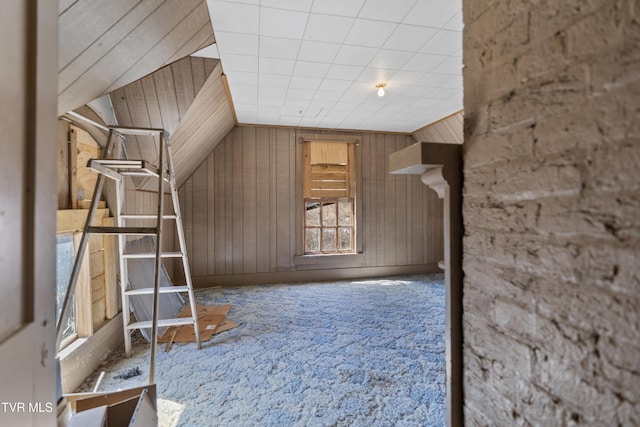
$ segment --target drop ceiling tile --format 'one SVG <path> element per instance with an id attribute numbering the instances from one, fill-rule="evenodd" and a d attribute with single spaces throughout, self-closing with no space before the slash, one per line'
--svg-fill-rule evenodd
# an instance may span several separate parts
<path id="1" fill-rule="evenodd" d="M 234 103 L 238 103 L 240 105 L 251 105 L 249 104 L 255 103 L 256 99 L 255 96 L 247 95 L 234 95 L 233 97 Z"/>
<path id="2" fill-rule="evenodd" d="M 287 59 L 296 60 L 301 40 L 288 38 L 272 37 L 260 36 L 260 43 L 259 47 L 260 57 L 266 57 L 280 59 Z"/>
<path id="3" fill-rule="evenodd" d="M 376 54 L 377 48 L 347 45 L 343 45 L 340 50 L 334 61 L 334 63 L 342 65 L 367 66 Z"/>
<path id="4" fill-rule="evenodd" d="M 443 87 L 450 88 L 462 89 L 463 87 L 463 78 L 461 74 L 460 75 L 456 75 L 451 79 L 445 83 L 444 82 L 441 86 Z"/>
<path id="5" fill-rule="evenodd" d="M 432 70 L 444 61 L 447 57 L 439 55 L 433 55 L 421 53 L 416 53 L 413 57 L 404 64 L 402 68 L 403 71 L 413 71 L 428 72 Z"/>
<path id="6" fill-rule="evenodd" d="M 382 46 L 396 28 L 398 24 L 387 22 L 377 21 L 365 19 L 357 19 L 351 29 L 344 42 L 346 44 L 362 46 L 377 47 Z"/>
<path id="7" fill-rule="evenodd" d="M 415 98 L 422 98 L 426 96 L 430 93 L 435 89 L 434 87 L 420 86 L 408 86 L 402 91 L 402 95 L 413 98 L 415 102 Z"/>
<path id="8" fill-rule="evenodd" d="M 428 40 L 436 34 L 437 30 L 432 28 L 405 24 L 399 24 L 389 38 L 385 41 L 384 48 L 389 49 L 402 50 L 414 52 L 417 52 L 425 43 Z"/>
<path id="9" fill-rule="evenodd" d="M 341 45 L 336 43 L 322 42 L 306 40 L 302 42 L 297 59 L 300 60 L 331 63 L 340 49 Z"/>
<path id="10" fill-rule="evenodd" d="M 312 0 L 260 0 L 260 6 L 265 7 L 282 9 L 293 10 L 291 11 L 309 12 L 310 8 L 311 8 Z"/>
<path id="11" fill-rule="evenodd" d="M 287 93 L 287 103 L 290 100 L 305 100 L 309 101 L 313 98 L 316 92 L 315 90 L 303 89 L 294 89 L 290 88 Z"/>
<path id="12" fill-rule="evenodd" d="M 269 74 L 261 72 L 258 79 L 258 82 L 261 87 L 264 86 L 274 87 L 287 88 L 289 84 L 290 80 L 289 75 L 283 75 Z M 262 69 L 262 59 L 260 62 Z M 291 67 L 293 70 L 293 63 Z"/>
<path id="13" fill-rule="evenodd" d="M 340 16 L 335 16 L 315 14 L 312 13 L 309 17 L 304 35 L 304 40 L 322 41 L 340 43 L 342 43 L 349 32 L 354 21 L 354 19 Z"/>
<path id="14" fill-rule="evenodd" d="M 297 126 L 299 122 L 300 118 L 299 117 L 287 116 L 282 116 L 281 114 L 278 125 L 283 126 Z"/>
<path id="15" fill-rule="evenodd" d="M 341 65 L 337 64 L 333 64 L 328 71 L 325 78 L 338 79 L 349 81 L 356 79 L 365 68 L 361 66 Z"/>
<path id="16" fill-rule="evenodd" d="M 342 91 L 326 90 L 320 89 L 315 93 L 313 100 L 326 103 L 331 102 L 335 103 L 342 97 L 343 93 Z"/>
<path id="17" fill-rule="evenodd" d="M 216 31 L 216 39 L 219 45 L 220 43 L 219 50 L 221 54 L 235 54 L 254 55 L 258 55 L 258 35 L 221 31 Z"/>
<path id="18" fill-rule="evenodd" d="M 318 13 L 351 17 L 357 16 L 363 5 L 365 0 L 351 0 L 347 1 L 343 0 L 322 0 L 314 2 L 311 11 L 314 13 Z"/>
<path id="19" fill-rule="evenodd" d="M 209 10 L 212 21 L 212 25 L 215 31 L 225 31 L 252 34 L 258 34 L 259 30 L 259 8 L 251 5 L 236 3 L 230 3 L 225 1 L 211 0 L 208 3 Z"/>
<path id="20" fill-rule="evenodd" d="M 319 78 L 305 77 L 300 77 L 296 76 L 291 78 L 289 88 L 298 89 L 307 89 L 316 90 L 320 85 L 323 79 Z"/>
<path id="21" fill-rule="evenodd" d="M 259 88 L 259 96 L 262 97 L 280 98 L 284 99 L 287 93 L 287 88 L 283 87 L 270 87 L 262 85 Z"/>
<path id="22" fill-rule="evenodd" d="M 305 61 L 297 61 L 294 70 L 293 75 L 303 77 L 312 77 L 323 78 L 330 66 L 330 64 L 326 63 L 311 62 Z"/>
<path id="23" fill-rule="evenodd" d="M 447 57 L 447 58 L 430 71 L 434 73 L 439 73 L 456 75 L 462 73 L 462 61 L 460 57 Z"/>
<path id="24" fill-rule="evenodd" d="M 435 88 L 429 95 L 430 97 L 442 99 L 462 99 L 463 94 L 461 89 L 445 88 Z"/>
<path id="25" fill-rule="evenodd" d="M 250 95 L 256 97 L 257 97 L 258 93 L 258 89 L 257 85 L 253 84 L 254 85 L 235 85 L 232 91 L 232 95 Z"/>
<path id="26" fill-rule="evenodd" d="M 420 49 L 420 52 L 424 53 L 444 55 L 453 55 L 460 56 L 462 48 L 462 34 L 460 31 L 440 30 Z"/>
<path id="27" fill-rule="evenodd" d="M 256 85 L 258 76 L 257 72 L 234 71 L 227 76 L 228 81 L 231 86 L 247 84 L 250 85 Z"/>
<path id="28" fill-rule="evenodd" d="M 371 87 L 373 91 L 376 91 L 375 84 L 387 82 L 395 72 L 395 70 L 389 70 L 373 68 L 366 67 L 363 71 L 358 77 L 355 81 L 361 82 L 365 82 Z"/>
<path id="29" fill-rule="evenodd" d="M 308 13 L 262 7 L 260 9 L 260 34 L 267 36 L 291 38 L 302 38 L 307 21 Z"/>
<path id="30" fill-rule="evenodd" d="M 261 75 L 265 74 L 290 76 L 292 74 L 295 64 L 295 60 L 277 59 L 260 57 L 259 60 L 259 71 Z"/>
<path id="31" fill-rule="evenodd" d="M 284 104 L 284 97 L 276 97 L 260 96 L 258 99 L 258 103 L 259 107 L 274 107 L 281 108 Z"/>
<path id="32" fill-rule="evenodd" d="M 409 85 L 414 83 L 424 78 L 425 73 L 416 71 L 404 71 L 400 70 L 393 74 L 389 82 L 405 85 Z"/>
<path id="33" fill-rule="evenodd" d="M 440 1 L 435 6 L 433 0 L 419 0 L 403 20 L 402 23 L 439 28 L 444 27 L 454 15 L 460 11 L 462 6 L 461 1 L 457 0 L 447 1 Z"/>
<path id="34" fill-rule="evenodd" d="M 381 49 L 372 60 L 369 64 L 369 67 L 398 70 L 413 56 L 413 53 L 404 51 L 393 50 L 387 49 Z"/>
<path id="35" fill-rule="evenodd" d="M 414 107 L 427 108 L 433 107 L 434 106 L 438 104 L 442 100 L 434 98 L 423 97 L 416 100 L 413 104 Z"/>
<path id="36" fill-rule="evenodd" d="M 240 71 L 257 70 L 258 64 L 258 57 L 256 56 L 241 55 L 235 54 L 224 54 L 222 60 L 223 68 L 225 71 Z"/>
<path id="37" fill-rule="evenodd" d="M 303 116 L 305 109 L 309 102 L 299 101 L 296 103 L 293 102 L 285 104 L 281 111 L 281 117 L 290 117 L 295 118 L 298 120 Z"/>
<path id="38" fill-rule="evenodd" d="M 328 79 L 325 78 L 320 85 L 319 88 L 320 91 L 329 91 L 342 92 L 346 90 L 353 84 L 349 81 L 344 80 Z"/>
<path id="39" fill-rule="evenodd" d="M 361 18 L 395 22 L 400 22 L 414 5 L 415 0 L 396 0 L 392 1 L 386 0 L 367 0 L 361 10 L 358 16 Z"/>
<path id="40" fill-rule="evenodd" d="M 456 76 L 451 74 L 443 74 L 425 73 L 424 77 L 414 84 L 421 86 L 436 87 L 440 87 L 444 84 L 452 80 Z"/>
<path id="41" fill-rule="evenodd" d="M 463 31 L 464 26 L 463 21 L 462 11 L 460 11 L 454 15 L 444 26 L 443 28 L 446 29 L 458 31 Z"/>

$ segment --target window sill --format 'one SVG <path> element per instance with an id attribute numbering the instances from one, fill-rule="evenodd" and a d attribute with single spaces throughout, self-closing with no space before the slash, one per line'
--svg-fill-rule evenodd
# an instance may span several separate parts
<path id="1" fill-rule="evenodd" d="M 363 253 L 349 253 L 347 254 L 340 254 L 304 255 L 294 256 L 294 260 L 293 260 L 297 270 L 331 269 L 334 268 L 346 268 L 363 267 L 364 257 Z"/>

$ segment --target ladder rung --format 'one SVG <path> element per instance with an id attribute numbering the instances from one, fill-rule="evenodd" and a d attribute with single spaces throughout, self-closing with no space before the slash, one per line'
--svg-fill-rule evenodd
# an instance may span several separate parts
<path id="1" fill-rule="evenodd" d="M 154 227 L 89 227 L 88 232 L 98 234 L 117 234 L 148 235 L 157 235 L 158 229 Z"/>
<path id="2" fill-rule="evenodd" d="M 158 320 L 158 327 L 160 327 L 190 325 L 194 324 L 194 320 L 192 317 L 185 318 L 162 319 Z M 151 320 L 147 321 L 142 321 L 130 323 L 127 327 L 128 330 L 143 329 L 152 327 L 152 321 Z"/>
<path id="3" fill-rule="evenodd" d="M 157 215 L 153 214 L 122 214 L 119 216 L 123 219 L 157 219 Z M 170 214 L 172 215 L 163 215 L 163 219 L 176 219 L 176 215 L 174 214 Z"/>
<path id="4" fill-rule="evenodd" d="M 90 162 L 113 168 L 127 168 L 140 169 L 144 168 L 147 162 L 143 160 L 114 159 L 92 159 Z"/>
<path id="5" fill-rule="evenodd" d="M 183 285 L 181 286 L 163 286 L 159 288 L 159 293 L 163 294 L 164 293 L 185 292 L 189 289 L 187 285 Z M 125 295 L 129 296 L 134 295 L 149 295 L 154 293 L 154 288 L 150 287 L 152 288 L 148 288 L 130 289 L 125 291 Z"/>
<path id="6" fill-rule="evenodd" d="M 150 258 L 155 258 L 156 254 L 154 253 L 127 253 L 123 254 L 123 258 L 137 259 Z M 161 258 L 177 258 L 183 256 L 183 252 L 161 252 Z"/>

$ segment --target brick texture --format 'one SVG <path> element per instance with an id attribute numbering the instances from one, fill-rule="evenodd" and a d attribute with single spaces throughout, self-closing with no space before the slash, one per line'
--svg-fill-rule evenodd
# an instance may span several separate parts
<path id="1" fill-rule="evenodd" d="M 593 425 L 621 426 L 640 425 L 640 2 L 633 0 L 464 0 L 464 134 L 464 301 L 464 415 L 466 425 L 529 425 L 552 426 Z"/>

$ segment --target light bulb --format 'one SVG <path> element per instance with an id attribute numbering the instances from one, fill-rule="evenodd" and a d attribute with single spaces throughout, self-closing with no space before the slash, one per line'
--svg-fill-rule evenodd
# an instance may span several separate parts
<path id="1" fill-rule="evenodd" d="M 379 87 L 378 91 L 377 92 L 377 93 L 379 97 L 383 97 L 385 94 L 385 92 L 383 87 Z"/>

